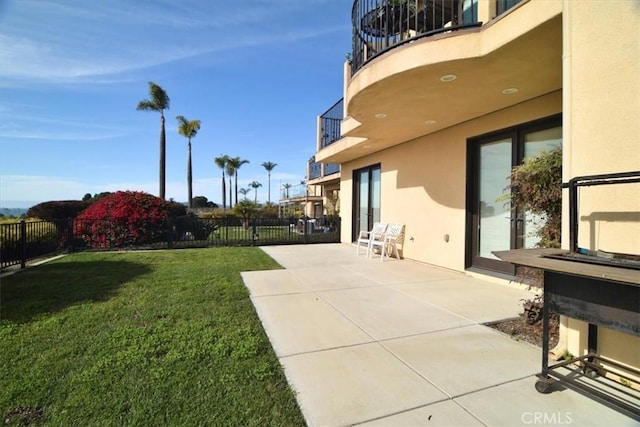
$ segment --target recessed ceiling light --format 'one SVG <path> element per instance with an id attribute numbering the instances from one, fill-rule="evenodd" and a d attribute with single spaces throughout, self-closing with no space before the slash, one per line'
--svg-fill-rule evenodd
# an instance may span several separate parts
<path id="1" fill-rule="evenodd" d="M 386 116 L 386 114 L 384 113 L 378 113 L 373 116 L 376 118 L 385 118 Z"/>
<path id="2" fill-rule="evenodd" d="M 434 120 L 426 120 L 424 123 L 427 125 L 432 125 L 436 123 L 436 121 Z"/>
<path id="3" fill-rule="evenodd" d="M 502 89 L 502 93 L 506 95 L 513 94 L 514 94 L 518 92 L 518 89 L 516 88 L 508 88 L 503 90 Z"/>
<path id="4" fill-rule="evenodd" d="M 456 80 L 457 76 L 453 74 L 448 74 L 441 76 L 440 79 L 443 82 L 450 82 Z"/>

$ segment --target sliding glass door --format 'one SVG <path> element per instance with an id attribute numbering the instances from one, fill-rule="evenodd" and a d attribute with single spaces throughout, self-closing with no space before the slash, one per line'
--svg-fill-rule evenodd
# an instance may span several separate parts
<path id="1" fill-rule="evenodd" d="M 503 138 L 493 141 L 485 142 L 478 147 L 478 193 L 479 197 L 477 209 L 478 213 L 477 221 L 478 241 L 477 256 L 482 258 L 497 259 L 491 252 L 498 250 L 503 250 L 511 246 L 511 239 L 510 202 L 501 199 L 506 184 L 505 177 L 509 176 L 511 168 L 512 148 L 512 140 L 508 138 Z"/>
<path id="2" fill-rule="evenodd" d="M 371 230 L 374 222 L 380 221 L 380 184 L 381 176 L 380 165 L 376 165 L 354 171 L 354 196 L 353 200 L 354 202 L 353 231 L 352 240 L 356 240 L 361 230 Z"/>
<path id="3" fill-rule="evenodd" d="M 525 157 L 537 156 L 543 151 L 547 151 L 562 145 L 562 130 L 559 117 L 521 126 L 469 140 L 469 181 L 467 208 L 469 219 L 467 245 L 467 266 L 493 270 L 513 274 L 513 265 L 501 261 L 492 253 L 496 251 L 536 247 L 538 240 L 535 234 L 536 229 L 544 223 L 544 219 L 512 207 L 510 203 L 509 186 L 509 177 L 511 169 L 522 162 Z"/>

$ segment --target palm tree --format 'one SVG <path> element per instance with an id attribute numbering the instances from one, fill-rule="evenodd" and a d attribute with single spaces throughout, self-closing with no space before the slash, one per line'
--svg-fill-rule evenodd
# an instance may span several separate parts
<path id="1" fill-rule="evenodd" d="M 262 165 L 268 173 L 268 204 L 270 204 L 271 203 L 270 198 L 270 180 L 271 172 L 277 165 L 278 164 L 268 161 L 267 162 L 263 162 Z"/>
<path id="2" fill-rule="evenodd" d="M 191 149 L 191 139 L 195 137 L 201 126 L 201 120 L 187 120 L 184 116 L 180 115 L 176 117 L 178 124 L 178 133 L 188 139 L 187 152 L 188 150 L 187 173 L 188 195 L 188 208 L 192 208 L 193 203 L 192 190 L 192 172 Z"/>
<path id="3" fill-rule="evenodd" d="M 289 183 L 285 183 L 284 185 L 283 183 L 283 187 L 285 191 L 285 196 L 284 198 L 288 199 L 289 197 L 289 190 L 292 186 L 293 185 Z"/>
<path id="4" fill-rule="evenodd" d="M 165 125 L 164 110 L 168 110 L 170 105 L 170 100 L 166 92 L 158 85 L 152 82 L 149 82 L 149 89 L 150 99 L 141 101 L 138 103 L 137 110 L 148 111 L 153 111 L 160 112 L 161 118 L 160 147 L 159 172 L 159 197 L 165 200 L 165 183 L 166 179 L 165 175 L 166 165 L 166 148 Z"/>
<path id="5" fill-rule="evenodd" d="M 254 202 L 257 203 L 257 189 L 263 185 L 260 182 L 256 181 L 252 181 L 249 185 L 250 187 L 254 189 L 255 193 L 254 194 Z"/>
<path id="6" fill-rule="evenodd" d="M 227 158 L 226 165 L 226 170 L 229 181 L 229 208 L 231 209 L 233 206 L 233 200 L 232 193 L 233 187 L 232 178 L 235 174 L 236 173 L 236 169 L 234 165 L 233 158 Z"/>
<path id="7" fill-rule="evenodd" d="M 249 193 L 250 189 L 248 188 L 241 188 L 237 191 L 244 196 L 244 200 L 248 200 L 246 196 Z"/>
<path id="8" fill-rule="evenodd" d="M 233 164 L 233 168 L 235 175 L 235 202 L 237 205 L 238 201 L 238 174 L 237 172 L 240 167 L 244 164 L 250 163 L 249 160 L 245 160 L 240 158 L 241 157 L 234 157 L 229 159 L 229 163 Z"/>
<path id="9" fill-rule="evenodd" d="M 219 157 L 214 158 L 214 162 L 222 171 L 222 198 L 223 210 L 226 210 L 226 190 L 225 173 L 225 169 L 230 156 L 224 155 Z"/>

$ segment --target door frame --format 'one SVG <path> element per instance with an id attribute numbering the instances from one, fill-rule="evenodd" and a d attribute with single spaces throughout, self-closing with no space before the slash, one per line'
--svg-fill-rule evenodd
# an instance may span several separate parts
<path id="1" fill-rule="evenodd" d="M 550 116 L 470 138 L 467 139 L 466 214 L 465 261 L 465 269 L 474 268 L 515 275 L 515 265 L 499 260 L 476 256 L 479 240 L 478 232 L 479 216 L 477 209 L 479 205 L 479 187 L 478 183 L 479 169 L 479 153 L 481 145 L 502 139 L 511 138 L 512 143 L 511 158 L 511 167 L 520 164 L 524 156 L 524 136 L 529 133 L 556 127 L 562 126 L 562 114 L 557 114 Z M 516 248 L 522 245 L 522 238 L 517 231 L 523 224 L 523 212 L 516 209 L 511 209 L 511 217 L 510 248 Z"/>
<path id="2" fill-rule="evenodd" d="M 360 229 L 359 224 L 359 205 L 361 195 L 360 192 L 360 182 L 359 177 L 361 172 L 365 171 L 369 171 L 369 190 L 367 195 L 367 199 L 368 210 L 367 214 L 368 220 L 372 224 L 368 224 L 367 230 L 370 230 L 373 222 L 372 220 L 373 216 L 372 195 L 372 183 L 373 171 L 377 169 L 380 171 L 380 182 L 382 178 L 381 163 L 377 163 L 365 167 L 353 170 L 353 178 L 352 180 L 353 184 L 352 193 L 354 196 L 352 202 L 352 242 L 356 241 L 358 237 Z"/>

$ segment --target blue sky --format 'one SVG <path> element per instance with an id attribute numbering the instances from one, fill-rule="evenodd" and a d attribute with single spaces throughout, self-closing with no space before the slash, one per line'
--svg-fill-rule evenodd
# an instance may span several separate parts
<path id="1" fill-rule="evenodd" d="M 268 160 L 278 164 L 271 176 L 271 200 L 277 200 L 279 184 L 297 184 L 304 178 L 306 162 L 315 152 L 316 118 L 342 97 L 343 62 L 351 47 L 350 2 L 343 0 L 91 0 L 1 0 L 0 5 L 0 208 L 29 207 L 42 201 L 80 199 L 84 194 L 133 189 L 158 195 L 158 163 L 159 113 L 136 111 L 137 102 L 148 98 L 148 81 L 154 81 L 166 90 L 172 102 L 165 114 L 167 121 L 166 197 L 186 202 L 186 139 L 177 133 L 175 116 L 201 120 L 202 128 L 192 142 L 194 196 L 202 195 L 219 203 L 221 170 L 214 165 L 213 158 L 224 153 L 251 161 L 239 170 L 240 187 L 256 180 L 262 183 L 257 199 L 267 200 L 267 175 L 261 163 Z"/>

